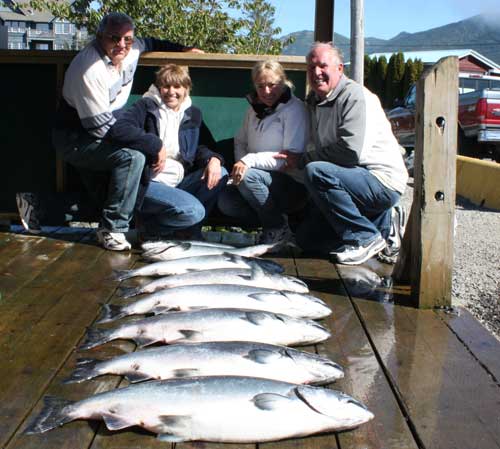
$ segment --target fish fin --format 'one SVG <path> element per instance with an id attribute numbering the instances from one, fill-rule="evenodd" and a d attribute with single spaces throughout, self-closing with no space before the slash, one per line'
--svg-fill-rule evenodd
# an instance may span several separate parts
<path id="1" fill-rule="evenodd" d="M 268 259 L 257 258 L 253 257 L 244 257 L 244 260 L 251 266 L 257 265 L 261 269 L 267 272 L 279 274 L 283 273 L 285 270 L 283 266 L 276 262 Z"/>
<path id="2" fill-rule="evenodd" d="M 252 293 L 248 295 L 250 297 L 256 300 L 261 301 L 266 301 L 269 296 L 274 296 L 272 297 L 278 296 L 282 296 L 283 298 L 288 300 L 287 296 L 284 292 L 280 291 L 269 290 L 269 292 L 265 292 L 265 293 L 261 292 L 257 293 Z"/>
<path id="3" fill-rule="evenodd" d="M 119 287 L 117 290 L 117 296 L 121 297 L 122 298 L 129 298 L 137 295 L 141 293 L 141 288 L 139 287 Z"/>
<path id="4" fill-rule="evenodd" d="M 143 347 L 151 345 L 157 342 L 157 340 L 154 340 L 150 338 L 144 337 L 136 337 L 132 339 L 134 340 L 135 344 L 136 343 L 139 348 L 143 348 Z"/>
<path id="5" fill-rule="evenodd" d="M 184 378 L 198 376 L 199 374 L 199 370 L 197 369 L 176 369 L 172 371 L 174 378 Z"/>
<path id="6" fill-rule="evenodd" d="M 247 311 L 249 312 L 245 312 L 245 319 L 255 325 L 260 325 L 262 320 L 267 316 L 263 312 L 257 311 Z"/>
<path id="7" fill-rule="evenodd" d="M 131 426 L 135 424 L 131 422 L 125 416 L 121 416 L 110 413 L 103 413 L 102 416 L 107 428 L 112 431 L 117 430 L 123 429 Z"/>
<path id="8" fill-rule="evenodd" d="M 260 409 L 269 411 L 278 409 L 282 407 L 288 407 L 291 400 L 289 397 L 273 393 L 263 393 L 257 395 L 252 398 L 252 402 L 254 402 L 255 406 Z"/>
<path id="9" fill-rule="evenodd" d="M 79 348 L 81 350 L 91 349 L 92 348 L 108 342 L 112 340 L 112 330 L 107 330 L 92 328 L 88 328 L 87 335 L 85 340 Z"/>
<path id="10" fill-rule="evenodd" d="M 226 261 L 232 262 L 236 262 L 247 259 L 239 255 L 228 252 L 224 252 L 220 255 L 223 256 Z"/>
<path id="11" fill-rule="evenodd" d="M 175 307 L 161 306 L 163 307 L 155 307 L 152 311 L 153 314 L 156 315 L 163 314 L 175 311 L 179 311 L 181 310 L 179 306 Z"/>
<path id="12" fill-rule="evenodd" d="M 186 415 L 164 415 L 157 417 L 160 422 L 158 426 L 160 430 L 157 438 L 161 441 L 170 442 L 181 442 L 189 439 L 188 435 L 186 435 L 186 431 L 192 427 L 192 420 L 190 416 Z"/>
<path id="13" fill-rule="evenodd" d="M 169 433 L 162 433 L 157 435 L 157 439 L 162 442 L 179 443 L 186 441 L 188 441 L 184 437 Z"/>
<path id="14" fill-rule="evenodd" d="M 244 357 L 256 363 L 263 364 L 271 363 L 273 360 L 281 358 L 282 356 L 279 351 L 275 351 L 264 349 L 257 349 L 251 350 Z"/>
<path id="15" fill-rule="evenodd" d="M 103 304 L 102 311 L 102 315 L 100 319 L 96 323 L 98 324 L 105 323 L 117 320 L 127 315 L 123 310 L 124 308 L 121 306 L 110 304 Z"/>
<path id="16" fill-rule="evenodd" d="M 201 334 L 200 333 L 199 331 L 198 331 L 186 329 L 187 330 L 178 330 L 178 332 L 182 334 L 186 340 L 191 340 L 196 341 L 196 336 Z"/>
<path id="17" fill-rule="evenodd" d="M 265 273 L 263 269 L 254 261 L 252 261 L 251 263 L 250 261 L 251 271 L 251 279 L 254 280 L 264 276 Z"/>
<path id="18" fill-rule="evenodd" d="M 133 277 L 132 272 L 134 270 L 113 270 L 113 274 L 112 278 L 113 280 L 122 281 L 129 278 Z"/>
<path id="19" fill-rule="evenodd" d="M 135 371 L 133 372 L 124 374 L 125 377 L 129 382 L 134 383 L 140 382 L 153 379 L 149 374 L 140 372 L 139 371 Z"/>
<path id="20" fill-rule="evenodd" d="M 44 403 L 42 411 L 39 414 L 28 426 L 23 433 L 26 434 L 30 434 L 43 433 L 54 428 L 61 426 L 64 424 L 73 420 L 70 416 L 64 413 L 65 407 L 74 403 L 71 401 L 51 396 L 46 396 L 44 399 Z"/>
<path id="21" fill-rule="evenodd" d="M 78 359 L 76 368 L 70 377 L 62 381 L 63 384 L 78 383 L 88 380 L 101 375 L 95 368 L 100 362 L 99 360 L 83 358 L 84 359 Z"/>

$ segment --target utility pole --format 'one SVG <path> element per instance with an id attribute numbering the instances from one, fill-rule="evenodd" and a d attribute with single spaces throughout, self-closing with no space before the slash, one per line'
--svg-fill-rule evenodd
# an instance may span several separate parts
<path id="1" fill-rule="evenodd" d="M 351 46 L 350 69 L 350 78 L 363 85 L 364 81 L 364 0 L 351 0 Z"/>

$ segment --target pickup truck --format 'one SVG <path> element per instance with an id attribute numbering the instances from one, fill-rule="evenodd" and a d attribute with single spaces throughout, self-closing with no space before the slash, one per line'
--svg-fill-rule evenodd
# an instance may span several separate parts
<path id="1" fill-rule="evenodd" d="M 458 142 L 458 154 L 480 158 L 490 158 L 500 163 L 500 77 L 473 75 L 461 75 L 459 79 Z M 403 101 L 387 113 L 393 132 L 401 146 L 405 148 L 410 159 L 415 145 L 415 124 L 416 86 L 412 85 Z"/>

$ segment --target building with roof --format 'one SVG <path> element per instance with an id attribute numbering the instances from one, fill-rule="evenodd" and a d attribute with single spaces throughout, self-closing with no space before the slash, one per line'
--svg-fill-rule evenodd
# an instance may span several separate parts
<path id="1" fill-rule="evenodd" d="M 49 12 L 35 11 L 29 7 L 29 0 L 2 0 L 0 4 L 0 49 L 39 50 L 61 50 L 78 49 L 85 45 L 88 38 L 86 30 L 80 30 L 72 23 L 55 17 Z"/>
<path id="2" fill-rule="evenodd" d="M 459 61 L 459 71 L 461 76 L 472 75 L 495 76 L 500 76 L 500 66 L 491 60 L 482 55 L 476 51 L 471 49 L 448 49 L 442 50 L 402 51 L 405 62 L 409 59 L 415 60 L 420 59 L 423 63 L 425 68 L 433 65 L 443 57 L 452 56 L 456 56 Z M 371 58 L 385 56 L 388 61 L 394 52 L 388 52 L 386 53 L 374 53 L 367 55 Z"/>

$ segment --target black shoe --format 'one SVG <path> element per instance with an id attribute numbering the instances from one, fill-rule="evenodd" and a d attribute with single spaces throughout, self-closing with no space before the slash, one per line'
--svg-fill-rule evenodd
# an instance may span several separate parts
<path id="1" fill-rule="evenodd" d="M 22 225 L 27 232 L 35 234 L 41 233 L 42 231 L 39 218 L 39 200 L 35 194 L 26 192 L 24 193 L 16 193 L 16 202 L 20 218 Z"/>

